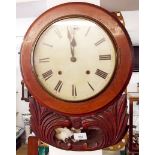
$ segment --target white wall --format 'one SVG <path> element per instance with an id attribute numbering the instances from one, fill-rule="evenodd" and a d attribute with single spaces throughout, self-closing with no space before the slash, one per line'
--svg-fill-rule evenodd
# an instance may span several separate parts
<path id="1" fill-rule="evenodd" d="M 104 8 L 108 9 L 110 11 L 121 11 L 119 10 L 124 11 L 129 11 L 138 10 L 139 8 L 139 0 L 101 0 L 101 6 Z"/>
<path id="2" fill-rule="evenodd" d="M 129 83 L 127 89 L 128 92 L 137 92 L 137 83 L 139 83 L 139 72 L 133 72 Z"/>
<path id="3" fill-rule="evenodd" d="M 52 0 L 54 1 L 49 0 L 45 0 L 47 1 L 47 7 L 50 8 L 50 7 L 58 5 L 63 3 L 72 2 L 85 2 L 94 4 L 100 6 L 100 0 L 58 0 L 60 1 L 56 0 Z"/>
<path id="4" fill-rule="evenodd" d="M 133 45 L 135 46 L 139 45 L 139 11 L 137 10 L 133 11 L 121 11 L 121 13 L 123 17 L 125 23 L 125 27 L 127 30 L 129 34 Z"/>

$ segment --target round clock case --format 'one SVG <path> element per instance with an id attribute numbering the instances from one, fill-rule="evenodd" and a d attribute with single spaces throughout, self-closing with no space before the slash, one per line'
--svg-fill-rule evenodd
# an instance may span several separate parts
<path id="1" fill-rule="evenodd" d="M 114 102 L 122 93 L 128 84 L 132 71 L 132 45 L 128 34 L 123 25 L 109 12 L 95 5 L 84 3 L 67 3 L 55 7 L 48 10 L 36 19 L 30 27 L 25 35 L 21 49 L 21 70 L 24 82 L 33 97 L 41 104 L 57 112 L 69 115 L 80 115 L 93 112 L 103 108 L 107 105 Z"/>

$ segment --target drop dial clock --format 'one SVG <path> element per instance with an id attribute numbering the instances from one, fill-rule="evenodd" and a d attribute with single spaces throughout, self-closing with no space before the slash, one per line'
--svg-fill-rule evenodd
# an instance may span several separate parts
<path id="1" fill-rule="evenodd" d="M 127 109 L 126 102 L 127 104 L 126 96 L 123 92 L 128 84 L 132 71 L 132 47 L 130 39 L 124 27 L 113 15 L 113 14 L 102 8 L 91 4 L 78 2 L 74 3 L 68 3 L 53 7 L 45 12 L 36 19 L 32 24 L 25 35 L 21 49 L 21 71 L 24 82 L 31 95 L 29 99 L 30 103 L 31 121 L 31 127 L 37 137 L 46 143 L 59 148 L 67 150 L 82 151 L 87 151 L 101 149 L 114 145 L 122 139 L 126 133 L 127 129 L 128 116 L 126 110 Z M 73 134 L 77 132 L 83 133 L 87 135 L 87 139 L 83 140 L 75 141 L 74 136 L 70 136 L 62 139 L 57 137 L 57 129 L 65 129 L 69 130 Z"/>
<path id="2" fill-rule="evenodd" d="M 47 27 L 40 35 L 37 41 L 33 50 L 33 54 L 32 58 L 34 70 L 39 83 L 49 94 L 54 96 L 60 99 L 68 101 L 80 101 L 88 99 L 95 96 L 99 93 L 104 90 L 110 81 L 114 73 L 117 60 L 115 47 L 112 40 L 109 35 L 105 29 L 94 22 L 85 18 L 80 18 L 71 18 L 63 19 L 52 24 Z"/>

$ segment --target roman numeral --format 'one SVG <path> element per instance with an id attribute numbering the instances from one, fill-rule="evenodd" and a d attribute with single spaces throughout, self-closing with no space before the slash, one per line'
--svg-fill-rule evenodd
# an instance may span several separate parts
<path id="1" fill-rule="evenodd" d="M 55 90 L 58 92 L 60 92 L 63 84 L 63 82 L 59 80 L 57 84 L 54 89 Z"/>
<path id="2" fill-rule="evenodd" d="M 94 91 L 94 89 L 90 83 L 88 82 L 89 87 Z"/>
<path id="3" fill-rule="evenodd" d="M 40 60 L 39 58 L 39 63 L 50 62 L 50 58 L 41 58 Z"/>
<path id="4" fill-rule="evenodd" d="M 54 30 L 54 31 L 59 38 L 60 38 L 61 40 L 62 36 L 59 30 L 57 29 Z"/>
<path id="5" fill-rule="evenodd" d="M 95 43 L 95 46 L 97 46 L 101 44 L 101 43 L 105 41 L 105 38 L 103 38 L 101 39 Z"/>
<path id="6" fill-rule="evenodd" d="M 53 45 L 47 43 L 43 43 L 44 46 L 53 47 Z"/>
<path id="7" fill-rule="evenodd" d="M 99 69 L 97 69 L 95 73 L 97 75 L 104 79 L 106 79 L 106 78 L 108 74 L 108 73 L 105 72 Z"/>
<path id="8" fill-rule="evenodd" d="M 76 87 L 75 85 L 72 85 L 72 96 L 77 96 L 77 92 Z"/>
<path id="9" fill-rule="evenodd" d="M 111 55 L 109 54 L 107 55 L 99 55 L 99 60 L 111 60 Z"/>
<path id="10" fill-rule="evenodd" d="M 87 36 L 89 32 L 91 27 L 88 27 L 87 32 L 86 30 L 85 36 Z"/>
<path id="11" fill-rule="evenodd" d="M 52 75 L 53 74 L 52 70 L 48 70 L 48 71 L 42 74 L 42 75 L 45 80 L 45 81 L 49 79 Z"/>

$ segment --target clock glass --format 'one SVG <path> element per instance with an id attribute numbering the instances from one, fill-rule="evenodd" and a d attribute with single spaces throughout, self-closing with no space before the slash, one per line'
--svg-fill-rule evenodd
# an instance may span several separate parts
<path id="1" fill-rule="evenodd" d="M 40 34 L 37 40 L 33 49 L 32 56 L 32 61 L 35 74 L 37 79 L 42 87 L 51 95 L 57 98 L 62 100 L 75 102 L 89 99 L 95 96 L 105 89 L 108 85 L 113 77 L 116 66 L 116 49 L 114 44 L 110 36 L 104 28 L 100 26 L 96 23 L 90 20 L 83 18 L 65 18 L 53 23 L 49 24 Z"/>

